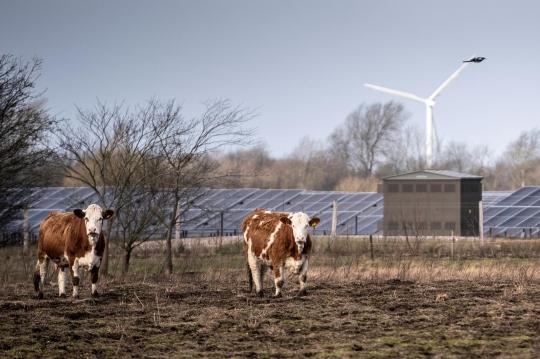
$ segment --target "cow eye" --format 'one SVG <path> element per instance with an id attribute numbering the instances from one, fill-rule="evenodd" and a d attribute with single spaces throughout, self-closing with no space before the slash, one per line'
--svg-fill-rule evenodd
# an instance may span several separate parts
<path id="1" fill-rule="evenodd" d="M 84 221 L 89 221 L 89 218 L 87 217 L 83 218 L 86 220 Z"/>

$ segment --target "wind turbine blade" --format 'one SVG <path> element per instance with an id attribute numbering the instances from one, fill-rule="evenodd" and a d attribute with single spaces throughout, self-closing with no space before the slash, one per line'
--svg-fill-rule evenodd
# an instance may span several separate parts
<path id="1" fill-rule="evenodd" d="M 458 76 L 460 72 L 464 70 L 464 68 L 470 64 L 470 63 L 467 62 L 462 64 L 441 86 L 427 99 L 432 100 L 434 100 L 437 96 L 441 94 L 446 87 Z M 474 58 L 475 54 L 473 54 L 470 58 Z"/>
<path id="2" fill-rule="evenodd" d="M 407 98 L 424 103 L 426 103 L 426 100 L 419 97 L 413 94 L 403 92 L 378 86 L 374 85 L 366 84 L 364 84 L 364 86 L 372 89 L 380 91 L 399 96 Z"/>

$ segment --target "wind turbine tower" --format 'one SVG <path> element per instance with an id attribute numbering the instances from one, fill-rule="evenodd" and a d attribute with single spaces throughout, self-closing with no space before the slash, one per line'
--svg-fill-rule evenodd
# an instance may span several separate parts
<path id="1" fill-rule="evenodd" d="M 391 94 L 407 98 L 424 103 L 426 107 L 426 163 L 427 169 L 430 169 L 432 165 L 433 153 L 433 142 L 435 142 L 438 150 L 438 139 L 433 116 L 433 108 L 435 104 L 435 98 L 441 94 L 448 86 L 465 68 L 471 62 L 480 62 L 478 61 L 471 61 L 476 59 L 474 54 L 469 60 L 464 62 L 448 79 L 427 98 L 421 98 L 413 94 L 386 88 L 369 84 L 365 84 L 366 87 Z"/>

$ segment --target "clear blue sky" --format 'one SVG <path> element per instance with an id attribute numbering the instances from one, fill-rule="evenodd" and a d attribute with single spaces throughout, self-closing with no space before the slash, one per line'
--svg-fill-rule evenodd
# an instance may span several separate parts
<path id="1" fill-rule="evenodd" d="M 409 123 L 425 130 L 425 108 L 423 104 L 368 89 L 362 84 L 369 83 L 427 97 L 473 53 L 487 58 L 483 63 L 469 65 L 438 99 L 434 111 L 439 138 L 445 141 L 465 141 L 471 145 L 487 144 L 497 156 L 522 132 L 540 126 L 540 1 L 440 1 L 436 0 L 340 1 L 124 1 L 38 1 L 0 0 L 0 54 L 22 55 L 29 60 L 35 55 L 45 60 L 38 87 L 45 90 L 51 114 L 74 119 L 75 106 L 90 110 L 99 100 L 109 103 L 123 101 L 130 106 L 154 97 L 163 101 L 174 99 L 184 103 L 184 116 L 193 117 L 202 113 L 202 100 L 225 97 L 236 104 L 259 109 L 260 116 L 251 123 L 274 157 L 281 157 L 291 152 L 305 135 L 323 141 L 359 104 L 400 100 L 411 115 Z"/>

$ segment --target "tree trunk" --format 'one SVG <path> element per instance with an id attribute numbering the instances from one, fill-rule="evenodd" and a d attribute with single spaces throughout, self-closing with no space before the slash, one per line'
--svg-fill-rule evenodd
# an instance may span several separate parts
<path id="1" fill-rule="evenodd" d="M 109 240 L 113 225 L 112 225 L 114 220 L 109 220 L 107 226 L 106 233 L 104 237 L 105 241 L 105 246 L 102 261 L 100 268 L 100 273 L 105 276 L 108 275 L 109 255 Z"/>
<path id="2" fill-rule="evenodd" d="M 179 220 L 178 215 L 179 211 L 180 201 L 178 198 L 175 198 L 175 204 L 173 207 L 173 211 L 171 219 L 169 223 L 168 228 L 166 242 L 166 274 L 171 275 L 173 271 L 172 258 L 172 234 L 174 227 L 179 227 Z M 179 228 L 176 228 L 177 232 L 179 232 Z"/>
<path id="3" fill-rule="evenodd" d="M 131 254 L 131 250 L 133 249 L 129 249 L 125 252 L 123 269 L 122 273 L 127 275 L 129 268 Z"/>

